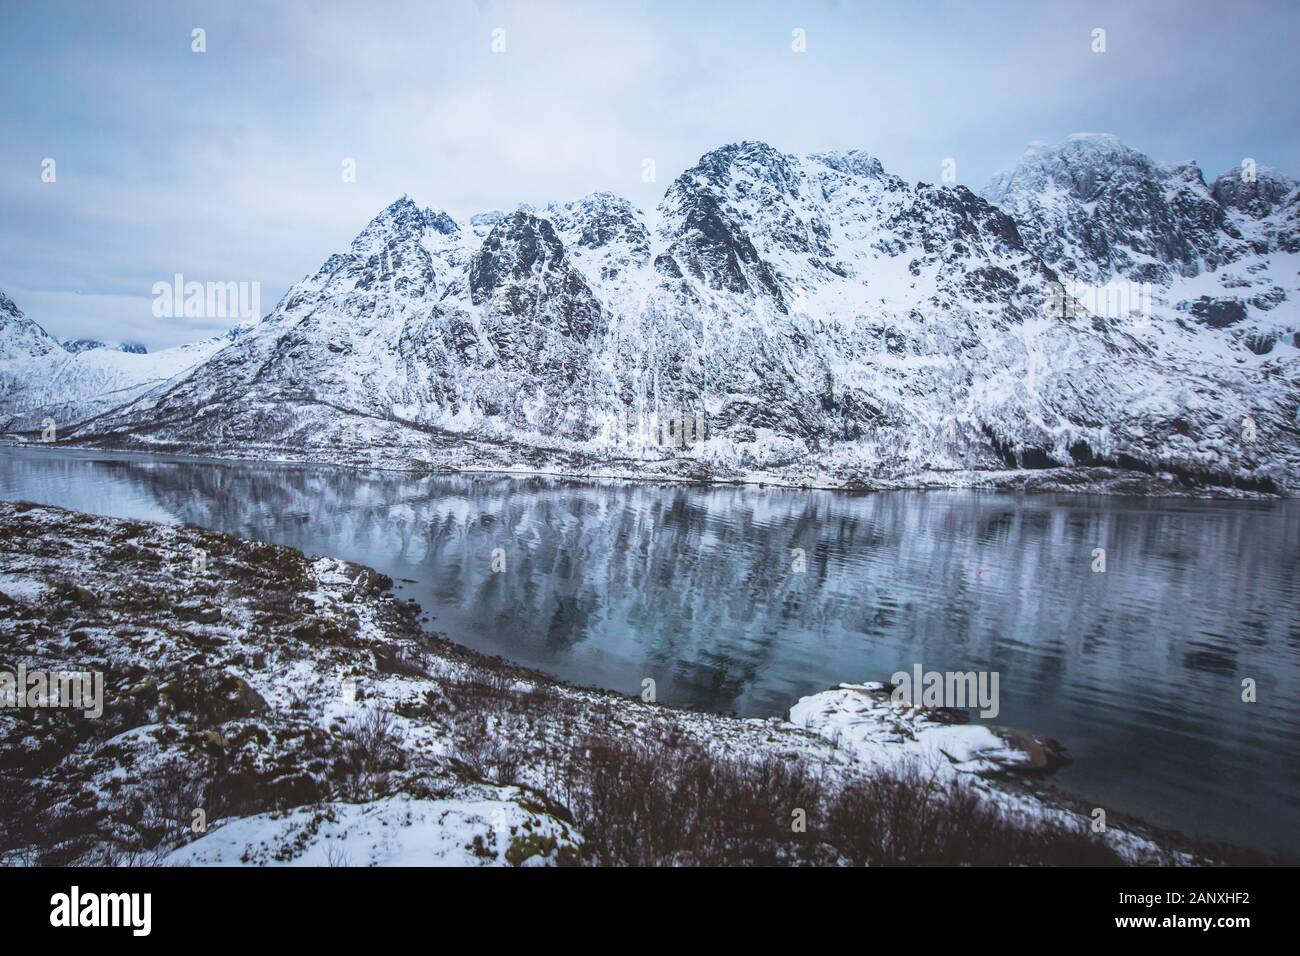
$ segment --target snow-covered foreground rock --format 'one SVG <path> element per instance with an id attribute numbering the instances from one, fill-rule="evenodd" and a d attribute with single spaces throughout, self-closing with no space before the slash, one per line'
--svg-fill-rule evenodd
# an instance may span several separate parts
<path id="1" fill-rule="evenodd" d="M 7 863 L 138 863 L 335 865 L 430 864 L 985 862 L 1194 862 L 1182 839 L 1125 823 L 1091 835 L 1087 817 L 1034 782 L 1059 756 L 1050 742 L 893 704 L 873 685 L 846 685 L 796 702 L 788 719 L 742 719 L 682 710 L 567 685 L 474 653 L 420 628 L 415 607 L 388 594 L 389 581 L 358 565 L 186 527 L 129 522 L 7 501 L 0 511 L 0 670 L 102 672 L 102 716 L 40 706 L 0 707 L 0 852 Z M 936 823 L 914 834 L 916 801 Z"/>
<path id="2" fill-rule="evenodd" d="M 376 215 L 351 244 L 290 290 L 265 319 L 188 373 L 136 395 L 66 433 L 80 443 L 236 457 L 308 459 L 392 467 L 546 471 L 598 476 L 750 481 L 863 488 L 981 486 L 1228 495 L 1300 490 L 1300 288 L 1297 184 L 1263 167 L 1250 183 L 1231 170 L 1207 186 L 1195 164 L 1163 166 L 1107 137 L 1079 136 L 1055 148 L 1036 146 L 980 197 L 966 188 L 906 183 L 860 151 L 793 156 L 753 141 L 714 149 L 674 180 L 652 216 L 605 192 L 562 204 L 456 218 L 403 197 Z M 1141 304 L 1080 295 L 1075 285 L 1119 282 L 1150 283 Z M 50 396 L 18 390 L 12 408 L 48 405 Z M 45 346 L 26 335 L 32 356 Z"/>
<path id="3" fill-rule="evenodd" d="M 949 715 L 890 700 L 890 685 L 876 683 L 868 684 L 847 684 L 800 700 L 789 710 L 789 720 L 847 747 L 871 765 L 916 763 L 943 767 L 952 772 L 988 776 L 1026 770 L 1045 770 L 1061 762 L 1052 742 L 977 723 L 954 722 Z"/>

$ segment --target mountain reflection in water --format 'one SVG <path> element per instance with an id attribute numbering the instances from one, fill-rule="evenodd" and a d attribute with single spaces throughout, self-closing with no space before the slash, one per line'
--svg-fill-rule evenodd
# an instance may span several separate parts
<path id="1" fill-rule="evenodd" d="M 749 716 L 780 715 L 799 697 L 838 682 L 886 679 L 899 669 L 999 671 L 1001 722 L 1060 739 L 1075 760 L 1054 779 L 1061 788 L 1190 832 L 1300 853 L 1300 504 L 955 492 L 895 492 L 861 495 L 740 487 L 668 486 L 492 476 L 427 476 L 3 447 L 0 451 L 0 494 L 97 513 L 197 525 L 359 561 L 389 574 L 434 617 L 430 626 L 469 646 L 541 669 L 564 679 L 634 694 L 652 677 L 660 700 Z M 1258 703 L 1241 703 L 1241 679 L 1258 682 Z M 1092 551 L 1106 549 L 1106 573 L 1092 572 Z M 493 574 L 493 549 L 503 549 L 506 570 Z"/>

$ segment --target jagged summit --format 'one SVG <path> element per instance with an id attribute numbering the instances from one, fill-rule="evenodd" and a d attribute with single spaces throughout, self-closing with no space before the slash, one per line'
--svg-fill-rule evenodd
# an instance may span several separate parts
<path id="1" fill-rule="evenodd" d="M 108 344 L 96 339 L 72 340 L 66 348 L 37 323 L 24 315 L 13 301 L 0 289 L 0 432 L 41 430 L 49 419 L 60 429 L 121 406 L 164 381 L 207 360 L 227 342 L 224 336 L 150 353 L 139 343 Z"/>
<path id="2" fill-rule="evenodd" d="M 1243 165 L 1227 170 L 1215 179 L 1212 186 L 1213 196 L 1224 206 L 1246 214 L 1256 219 L 1261 219 L 1273 214 L 1283 204 L 1295 199 L 1294 193 L 1300 186 L 1296 181 L 1270 166 L 1262 165 L 1250 167 Z"/>
<path id="3" fill-rule="evenodd" d="M 61 344 L 65 350 L 73 354 L 96 349 L 109 349 L 131 354 L 147 354 L 147 347 L 137 342 L 117 342 L 111 343 L 98 339 L 84 337 L 66 340 Z"/>
<path id="4" fill-rule="evenodd" d="M 809 159 L 819 162 L 837 171 L 858 177 L 875 178 L 885 174 L 883 166 L 877 158 L 861 150 L 854 149 L 846 151 L 835 151 L 810 154 Z"/>
<path id="5" fill-rule="evenodd" d="M 1066 278 L 1095 288 L 1121 281 L 1147 285 L 1157 304 L 1168 307 L 1180 320 L 1221 330 L 1236 347 L 1261 355 L 1295 345 L 1300 328 L 1296 321 L 1297 270 L 1284 256 L 1300 251 L 1300 198 L 1293 180 L 1249 161 L 1207 183 L 1195 161 L 1161 164 L 1109 135 L 1073 136 L 1057 146 L 1029 149 L 1014 170 L 995 177 L 983 194 L 1015 217 L 1026 245 Z"/>
<path id="6" fill-rule="evenodd" d="M 684 172 L 681 176 L 703 176 L 716 179 L 728 175 L 733 166 L 753 170 L 778 169 L 787 168 L 789 157 L 765 142 L 747 140 L 721 146 L 707 152 L 700 157 L 695 166 Z"/>
<path id="7" fill-rule="evenodd" d="M 1107 133 L 1074 133 L 1058 144 L 1052 145 L 1040 140 L 1033 141 L 1026 147 L 1015 169 L 996 175 L 980 194 L 990 201 L 999 204 L 1027 191 L 1039 191 L 1050 185 L 1081 201 L 1091 201 L 1105 188 L 1109 177 L 1117 173 L 1132 178 L 1153 175 L 1157 165 L 1142 153 L 1124 145 L 1116 135 Z"/>
<path id="8" fill-rule="evenodd" d="M 594 250 L 615 241 L 625 241 L 637 249 L 648 253 L 648 234 L 644 225 L 644 213 L 627 200 L 608 192 L 595 192 L 565 204 L 551 203 L 544 210 L 559 232 L 571 234 L 573 245 Z"/>
<path id="9" fill-rule="evenodd" d="M 1074 134 L 1058 145 L 1027 150 L 1014 170 L 996 176 L 980 195 L 1013 215 L 1029 248 L 1069 276 L 1094 283 L 1119 278 L 1167 285 L 1177 277 L 1188 277 L 1216 269 L 1232 257 L 1230 232 L 1225 231 L 1225 210 L 1213 199 L 1195 163 L 1161 164 L 1109 134 Z"/>
<path id="10" fill-rule="evenodd" d="M 404 194 L 380 212 L 362 231 L 352 243 L 351 251 L 355 254 L 372 253 L 385 244 L 399 243 L 403 241 L 417 241 L 429 233 L 445 236 L 456 236 L 460 231 L 460 227 L 452 217 L 444 211 L 420 207 L 408 196 Z"/>

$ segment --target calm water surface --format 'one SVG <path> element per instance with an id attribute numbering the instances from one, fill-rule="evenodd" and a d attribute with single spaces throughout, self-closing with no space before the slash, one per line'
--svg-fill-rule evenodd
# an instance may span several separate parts
<path id="1" fill-rule="evenodd" d="M 1062 789 L 1187 831 L 1270 849 L 1300 851 L 1300 502 L 1218 502 L 1049 495 L 1023 496 L 946 492 L 851 495 L 823 492 L 564 482 L 537 478 L 411 476 L 313 467 L 259 465 L 0 447 L 0 495 L 120 517 L 189 523 L 366 563 L 390 575 L 435 618 L 431 625 L 461 642 L 577 682 L 638 694 L 643 677 L 655 678 L 660 700 L 746 715 L 780 715 L 797 698 L 838 682 L 884 679 L 919 662 L 927 669 L 1000 671 L 1001 722 L 1059 738 L 1075 760 L 1054 779 Z M 1258 682 L 1258 703 L 1239 700 L 1245 676 Z M 1095 547 L 1106 548 L 1107 573 L 1090 570 Z M 506 572 L 490 571 L 496 548 L 504 549 Z M 791 573 L 797 548 L 806 555 L 806 572 Z"/>

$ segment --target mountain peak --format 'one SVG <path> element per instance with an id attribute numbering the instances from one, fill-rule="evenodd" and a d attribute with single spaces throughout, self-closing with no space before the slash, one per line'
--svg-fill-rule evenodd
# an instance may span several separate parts
<path id="1" fill-rule="evenodd" d="M 379 212 L 375 218 L 390 221 L 399 221 L 410 217 L 414 217 L 420 214 L 419 206 L 412 200 L 408 194 L 404 193 Z"/>
<path id="2" fill-rule="evenodd" d="M 19 318 L 23 317 L 23 314 L 14 301 L 7 296 L 3 290 L 0 290 L 0 317 L 10 316 Z"/>
<path id="3" fill-rule="evenodd" d="M 1233 168 L 1219 175 L 1211 185 L 1213 196 L 1224 206 L 1258 219 L 1269 215 L 1297 189 L 1297 182 L 1270 166 L 1257 165 L 1252 168 L 1241 166 Z"/>
<path id="4" fill-rule="evenodd" d="M 1100 283 L 1120 275 L 1133 281 L 1166 284 L 1175 276 L 1191 276 L 1216 268 L 1232 256 L 1232 237 L 1224 232 L 1224 211 L 1211 195 L 1196 163 L 1160 164 L 1109 133 L 1074 133 L 1055 146 L 1031 144 L 1013 170 L 997 175 L 980 194 L 1018 220 L 1025 245 L 1071 278 Z"/>
<path id="5" fill-rule="evenodd" d="M 26 316 L 4 292 L 0 289 L 0 359 L 9 359 L 20 357 L 48 355 L 52 353 L 62 353 L 63 349 L 55 339 L 40 325 Z"/>
<path id="6" fill-rule="evenodd" d="M 766 178 L 774 177 L 783 178 L 790 175 L 789 158 L 765 142 L 747 140 L 739 143 L 727 144 L 705 153 L 694 166 L 678 177 L 677 183 L 698 178 L 716 184 L 731 178 L 739 171 Z"/>
<path id="7" fill-rule="evenodd" d="M 442 236 L 456 237 L 461 229 L 454 219 L 444 211 L 419 207 L 408 195 L 403 194 L 374 217 L 352 243 L 353 254 L 373 254 L 380 246 L 405 241 L 419 241 L 426 233 L 436 233 Z"/>
<path id="8" fill-rule="evenodd" d="M 496 289 L 510 282 L 522 285 L 535 273 L 565 268 L 565 255 L 563 245 L 550 221 L 524 209 L 518 209 L 496 220 L 470 265 L 469 284 L 473 303 L 477 305 L 489 298 Z"/>
<path id="9" fill-rule="evenodd" d="M 704 154 L 705 157 L 716 155 L 731 158 L 747 157 L 752 158 L 767 158 L 781 156 L 780 152 L 766 142 L 758 140 L 743 140 L 743 141 L 724 144 Z"/>
<path id="10" fill-rule="evenodd" d="M 62 343 L 63 348 L 70 353 L 76 354 L 97 349 L 104 349 L 133 354 L 147 354 L 147 348 L 138 342 L 122 342 L 112 343 L 97 339 L 83 337 L 75 339 L 68 339 Z"/>
<path id="11" fill-rule="evenodd" d="M 1111 133 L 1078 132 L 1067 135 L 1067 142 L 1084 142 L 1107 146 L 1121 146 L 1122 144 L 1118 135 Z"/>
<path id="12" fill-rule="evenodd" d="M 1129 165 L 1156 165 L 1150 157 L 1124 144 L 1115 133 L 1101 133 L 1078 132 L 1069 134 L 1060 142 L 1052 143 L 1041 140 L 1034 140 L 1027 144 L 1021 155 L 1016 169 L 1040 167 L 1045 165 L 1070 164 L 1123 163 Z"/>
<path id="13" fill-rule="evenodd" d="M 809 159 L 842 173 L 864 178 L 875 178 L 884 175 L 884 169 L 879 159 L 864 151 L 856 149 L 845 151 L 832 151 L 809 154 Z"/>

